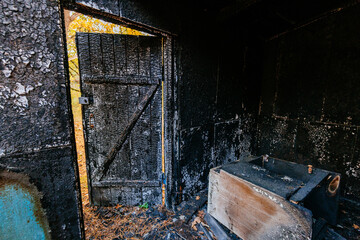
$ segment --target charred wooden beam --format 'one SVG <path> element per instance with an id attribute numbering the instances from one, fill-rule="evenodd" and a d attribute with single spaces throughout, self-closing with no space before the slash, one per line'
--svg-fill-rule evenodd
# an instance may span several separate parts
<path id="1" fill-rule="evenodd" d="M 109 181 L 93 182 L 92 185 L 94 187 L 112 187 L 110 186 L 121 187 L 157 187 L 161 186 L 161 182 L 159 181 L 154 180 L 150 181 L 144 180 L 113 180 Z"/>
<path id="2" fill-rule="evenodd" d="M 162 76 L 155 77 L 147 76 L 135 76 L 129 75 L 123 76 L 109 75 L 101 76 L 87 75 L 83 75 L 82 77 L 85 83 L 96 84 L 109 83 L 113 84 L 128 85 L 156 85 L 160 82 L 157 80 L 162 78 Z"/>
<path id="3" fill-rule="evenodd" d="M 195 213 L 197 211 L 205 204 L 208 198 L 207 191 L 208 190 L 204 190 L 194 195 L 194 197 L 187 201 L 182 203 L 180 206 L 180 208 L 176 214 L 177 217 L 182 218 L 187 224 L 191 218 Z"/>
<path id="4" fill-rule="evenodd" d="M 298 190 L 292 197 L 291 195 L 290 201 L 295 202 L 297 202 L 296 203 L 304 200 L 315 187 L 329 175 L 329 173 L 327 172 L 321 171 L 313 178 L 303 187 Z"/>

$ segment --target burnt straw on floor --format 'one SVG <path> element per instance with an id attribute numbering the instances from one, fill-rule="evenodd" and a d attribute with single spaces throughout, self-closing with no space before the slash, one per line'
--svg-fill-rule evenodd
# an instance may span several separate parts
<path id="1" fill-rule="evenodd" d="M 84 210 L 86 238 L 89 239 L 109 239 L 113 240 L 118 239 L 189 239 L 202 239 L 198 232 L 192 229 L 190 225 L 184 223 L 182 220 L 175 218 L 173 213 L 160 206 L 155 206 L 148 209 L 137 207 L 127 207 L 119 205 L 114 207 L 92 207 L 88 205 L 84 207 L 88 209 Z"/>

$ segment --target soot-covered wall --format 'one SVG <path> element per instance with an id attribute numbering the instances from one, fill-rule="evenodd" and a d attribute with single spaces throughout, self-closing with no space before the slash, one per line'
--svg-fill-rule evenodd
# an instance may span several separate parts
<path id="1" fill-rule="evenodd" d="M 80 239 L 80 222 L 78 204 L 78 192 L 76 186 L 74 163 L 74 151 L 71 143 L 69 107 L 67 97 L 65 72 L 64 67 L 64 51 L 62 39 L 59 2 L 50 0 L 35 1 L 23 0 L 1 0 L 0 5 L 0 155 L 0 171 L 14 171 L 28 176 L 30 183 L 35 185 L 41 196 L 41 204 L 45 211 L 53 239 Z M 10 180 L 3 177 L 0 183 L 5 184 Z"/>
<path id="2" fill-rule="evenodd" d="M 360 74 L 360 41 L 359 23 L 360 19 L 360 6 L 356 5 L 328 15 L 301 28 L 287 33 L 268 41 L 265 45 L 265 55 L 261 94 L 260 118 L 258 123 L 257 154 L 269 154 L 273 156 L 342 173 L 342 181 L 345 194 L 359 197 L 360 191 L 359 129 L 360 123 L 360 84 L 359 80 Z"/>
<path id="3" fill-rule="evenodd" d="M 262 64 L 257 57 L 261 59 L 262 53 L 261 43 L 251 37 L 247 29 L 242 25 L 236 23 L 228 24 L 223 24 L 217 21 L 217 15 L 209 10 L 198 8 L 202 11 L 186 16 L 192 16 L 179 34 L 179 55 L 178 59 L 179 73 L 178 89 L 179 95 L 179 149 L 180 154 L 178 164 L 179 173 L 180 177 L 177 188 L 185 197 L 207 187 L 209 169 L 239 159 L 241 154 L 252 151 L 256 127 L 255 119 L 257 114 L 259 97 L 258 84 L 261 76 L 256 69 Z"/>

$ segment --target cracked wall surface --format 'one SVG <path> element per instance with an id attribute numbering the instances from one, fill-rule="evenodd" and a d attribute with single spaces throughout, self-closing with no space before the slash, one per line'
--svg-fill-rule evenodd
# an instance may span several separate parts
<path id="1" fill-rule="evenodd" d="M 58 1 L 44 0 L 35 1 L 27 0 L 2 0 L 0 4 L 0 130 L 0 167 L 12 171 L 24 173 L 30 176 L 30 180 L 35 184 L 44 195 L 42 203 L 50 224 L 52 239 L 80 239 L 80 225 L 72 145 L 71 146 L 69 108 L 66 90 L 66 82 L 64 66 L 64 49 L 62 40 L 60 10 Z"/>
<path id="2" fill-rule="evenodd" d="M 66 91 L 61 40 L 59 11 L 57 2 L 37 1 L 11 1 L 5 0 L 1 2 L 0 39 L 1 43 L 0 56 L 0 106 L 2 113 L 0 117 L 1 124 L 0 155 L 29 151 L 50 147 L 69 145 L 68 108 L 66 100 Z"/>

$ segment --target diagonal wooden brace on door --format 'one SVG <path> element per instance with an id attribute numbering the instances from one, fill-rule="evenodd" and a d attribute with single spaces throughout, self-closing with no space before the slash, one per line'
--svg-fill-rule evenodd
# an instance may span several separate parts
<path id="1" fill-rule="evenodd" d="M 136 108 L 136 110 L 132 115 L 127 125 L 120 135 L 115 144 L 111 149 L 106 156 L 106 158 L 102 165 L 98 168 L 94 175 L 97 180 L 100 181 L 106 174 L 111 164 L 114 160 L 117 154 L 121 149 L 127 138 L 131 132 L 135 125 L 137 121 L 148 105 L 156 92 L 159 86 L 159 84 L 155 85 L 152 85 L 146 93 L 145 95 Z"/>

